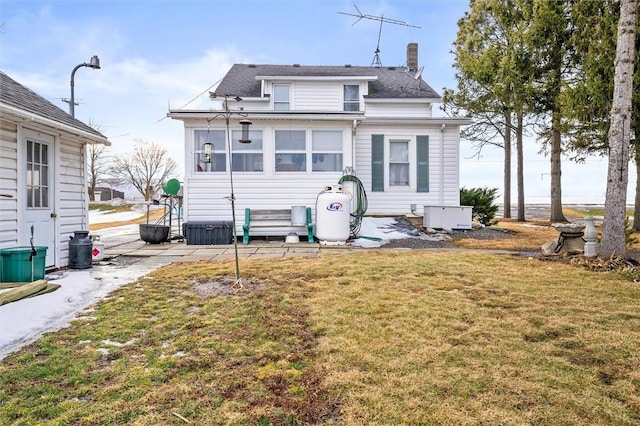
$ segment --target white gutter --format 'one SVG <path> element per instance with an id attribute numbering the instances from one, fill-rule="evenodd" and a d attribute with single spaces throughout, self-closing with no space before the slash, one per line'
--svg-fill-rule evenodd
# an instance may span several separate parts
<path id="1" fill-rule="evenodd" d="M 111 142 L 108 139 L 99 137 L 99 136 L 54 120 L 10 106 L 6 104 L 1 104 L 0 109 L 4 114 L 5 110 L 7 113 L 22 119 L 27 122 L 31 122 L 43 125 L 61 131 L 90 140 L 94 143 L 102 144 L 106 146 L 111 146 Z"/>
<path id="2" fill-rule="evenodd" d="M 234 110 L 233 112 L 244 115 L 251 119 L 278 120 L 336 120 L 340 121 L 365 120 L 364 113 L 357 114 L 351 113 L 337 112 L 333 113 L 329 112 L 315 112 L 303 111 L 295 113 L 288 112 L 284 113 L 276 113 L 265 111 L 238 111 Z M 167 117 L 178 119 L 215 119 L 217 116 L 223 119 L 222 115 L 225 111 L 211 110 L 213 111 L 195 110 L 182 111 L 176 110 L 170 110 Z"/>
<path id="3" fill-rule="evenodd" d="M 357 127 L 361 124 L 362 120 L 360 120 L 354 119 L 352 125 L 352 135 L 351 139 L 352 159 L 351 164 L 352 162 L 352 168 L 355 172 L 356 168 L 355 166 L 356 162 L 356 141 Z"/>

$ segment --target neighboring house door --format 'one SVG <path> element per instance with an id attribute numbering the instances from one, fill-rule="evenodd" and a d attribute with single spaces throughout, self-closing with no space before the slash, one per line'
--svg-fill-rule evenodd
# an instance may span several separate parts
<path id="1" fill-rule="evenodd" d="M 23 205 L 25 213 L 21 221 L 21 245 L 30 246 L 33 226 L 33 246 L 47 246 L 46 266 L 55 266 L 55 218 L 53 201 L 54 197 L 54 140 L 52 136 L 25 130 L 23 140 L 22 169 L 24 173 L 23 188 L 25 201 Z"/>

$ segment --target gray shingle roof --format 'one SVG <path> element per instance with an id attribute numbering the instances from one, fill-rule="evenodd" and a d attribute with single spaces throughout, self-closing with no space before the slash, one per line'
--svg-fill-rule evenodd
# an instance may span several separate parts
<path id="1" fill-rule="evenodd" d="M 68 113 L 56 106 L 46 99 L 16 81 L 0 70 L 0 102 L 13 107 L 68 126 L 96 136 L 106 140 L 106 137 L 81 121 L 74 118 Z"/>
<path id="2" fill-rule="evenodd" d="M 392 98 L 402 99 L 421 98 L 440 98 L 439 94 L 434 91 L 422 78 L 414 79 L 415 73 L 406 71 L 405 67 L 373 67 L 351 66 L 311 66 L 234 64 L 218 86 L 215 92 L 220 95 L 230 95 L 243 97 L 261 97 L 261 82 L 255 79 L 256 76 L 287 77 L 343 77 L 366 76 L 378 76 L 377 80 L 369 82 L 369 93 L 364 97 L 381 99 Z"/>

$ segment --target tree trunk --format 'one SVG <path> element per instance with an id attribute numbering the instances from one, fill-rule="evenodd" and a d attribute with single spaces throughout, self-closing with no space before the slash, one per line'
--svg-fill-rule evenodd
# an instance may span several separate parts
<path id="1" fill-rule="evenodd" d="M 504 154 L 504 181 L 503 204 L 503 218 L 511 218 L 511 157 L 512 155 L 511 142 L 512 125 L 511 120 L 511 112 L 505 113 L 504 146 L 505 153 Z"/>
<path id="2" fill-rule="evenodd" d="M 626 194 L 628 179 L 628 161 L 632 104 L 632 92 L 637 11 L 637 0 L 622 0 L 620 7 L 615 65 L 613 102 L 610 117 L 611 123 L 608 136 L 609 146 L 608 177 L 605 204 L 605 213 L 602 231 L 602 238 L 598 256 L 605 259 L 614 256 L 626 257 L 625 231 L 626 223 Z"/>
<path id="3" fill-rule="evenodd" d="M 517 113 L 516 143 L 517 159 L 517 187 L 518 195 L 517 193 L 518 200 L 517 221 L 525 221 L 525 208 L 524 185 L 524 172 L 523 149 L 523 116 L 522 107 L 519 107 Z"/>
<path id="4" fill-rule="evenodd" d="M 561 171 L 561 155 L 562 151 L 561 140 L 561 135 L 558 129 L 560 118 L 558 111 L 554 111 L 552 119 L 551 153 L 550 157 L 551 165 L 551 178 L 550 199 L 551 203 L 550 210 L 550 220 L 552 223 L 563 222 L 568 222 L 562 211 Z"/>
<path id="5" fill-rule="evenodd" d="M 633 229 L 637 231 L 640 230 L 640 146 L 635 142 L 633 146 L 634 152 L 634 159 L 636 167 L 636 182 L 635 197 L 634 210 L 632 230 Z"/>

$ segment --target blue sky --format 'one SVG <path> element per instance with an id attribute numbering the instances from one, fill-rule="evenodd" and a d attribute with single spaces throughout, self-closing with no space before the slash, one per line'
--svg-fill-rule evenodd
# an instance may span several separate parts
<path id="1" fill-rule="evenodd" d="M 130 151 L 138 138 L 153 141 L 163 145 L 180 165 L 184 164 L 182 123 L 165 117 L 169 108 L 210 108 L 208 89 L 213 89 L 233 63 L 301 64 L 306 65 L 371 65 L 378 40 L 380 25 L 378 21 L 363 19 L 356 23 L 356 18 L 337 12 L 357 13 L 354 4 L 364 14 L 402 21 L 419 28 L 383 23 L 380 41 L 380 59 L 383 66 L 405 65 L 407 43 L 419 43 L 419 64 L 424 66 L 423 79 L 441 94 L 444 87 L 455 88 L 452 48 L 457 29 L 457 21 L 468 8 L 468 0 L 337 1 L 331 0 L 173 0 L 3 0 L 0 4 L 1 39 L 0 68 L 10 76 L 66 110 L 71 69 L 98 54 L 103 69 L 80 68 L 75 75 L 76 118 L 98 126 L 113 144 L 111 151 L 116 154 Z M 603 202 L 606 185 L 606 161 L 591 158 L 584 166 L 565 166 L 564 193 L 567 202 Z M 502 187 L 501 152 L 486 150 L 481 159 L 469 159 L 473 151 L 463 141 L 461 165 L 461 186 Z M 537 148 L 533 145 L 525 158 L 525 187 L 528 202 L 548 201 L 549 161 L 536 154 Z"/>

